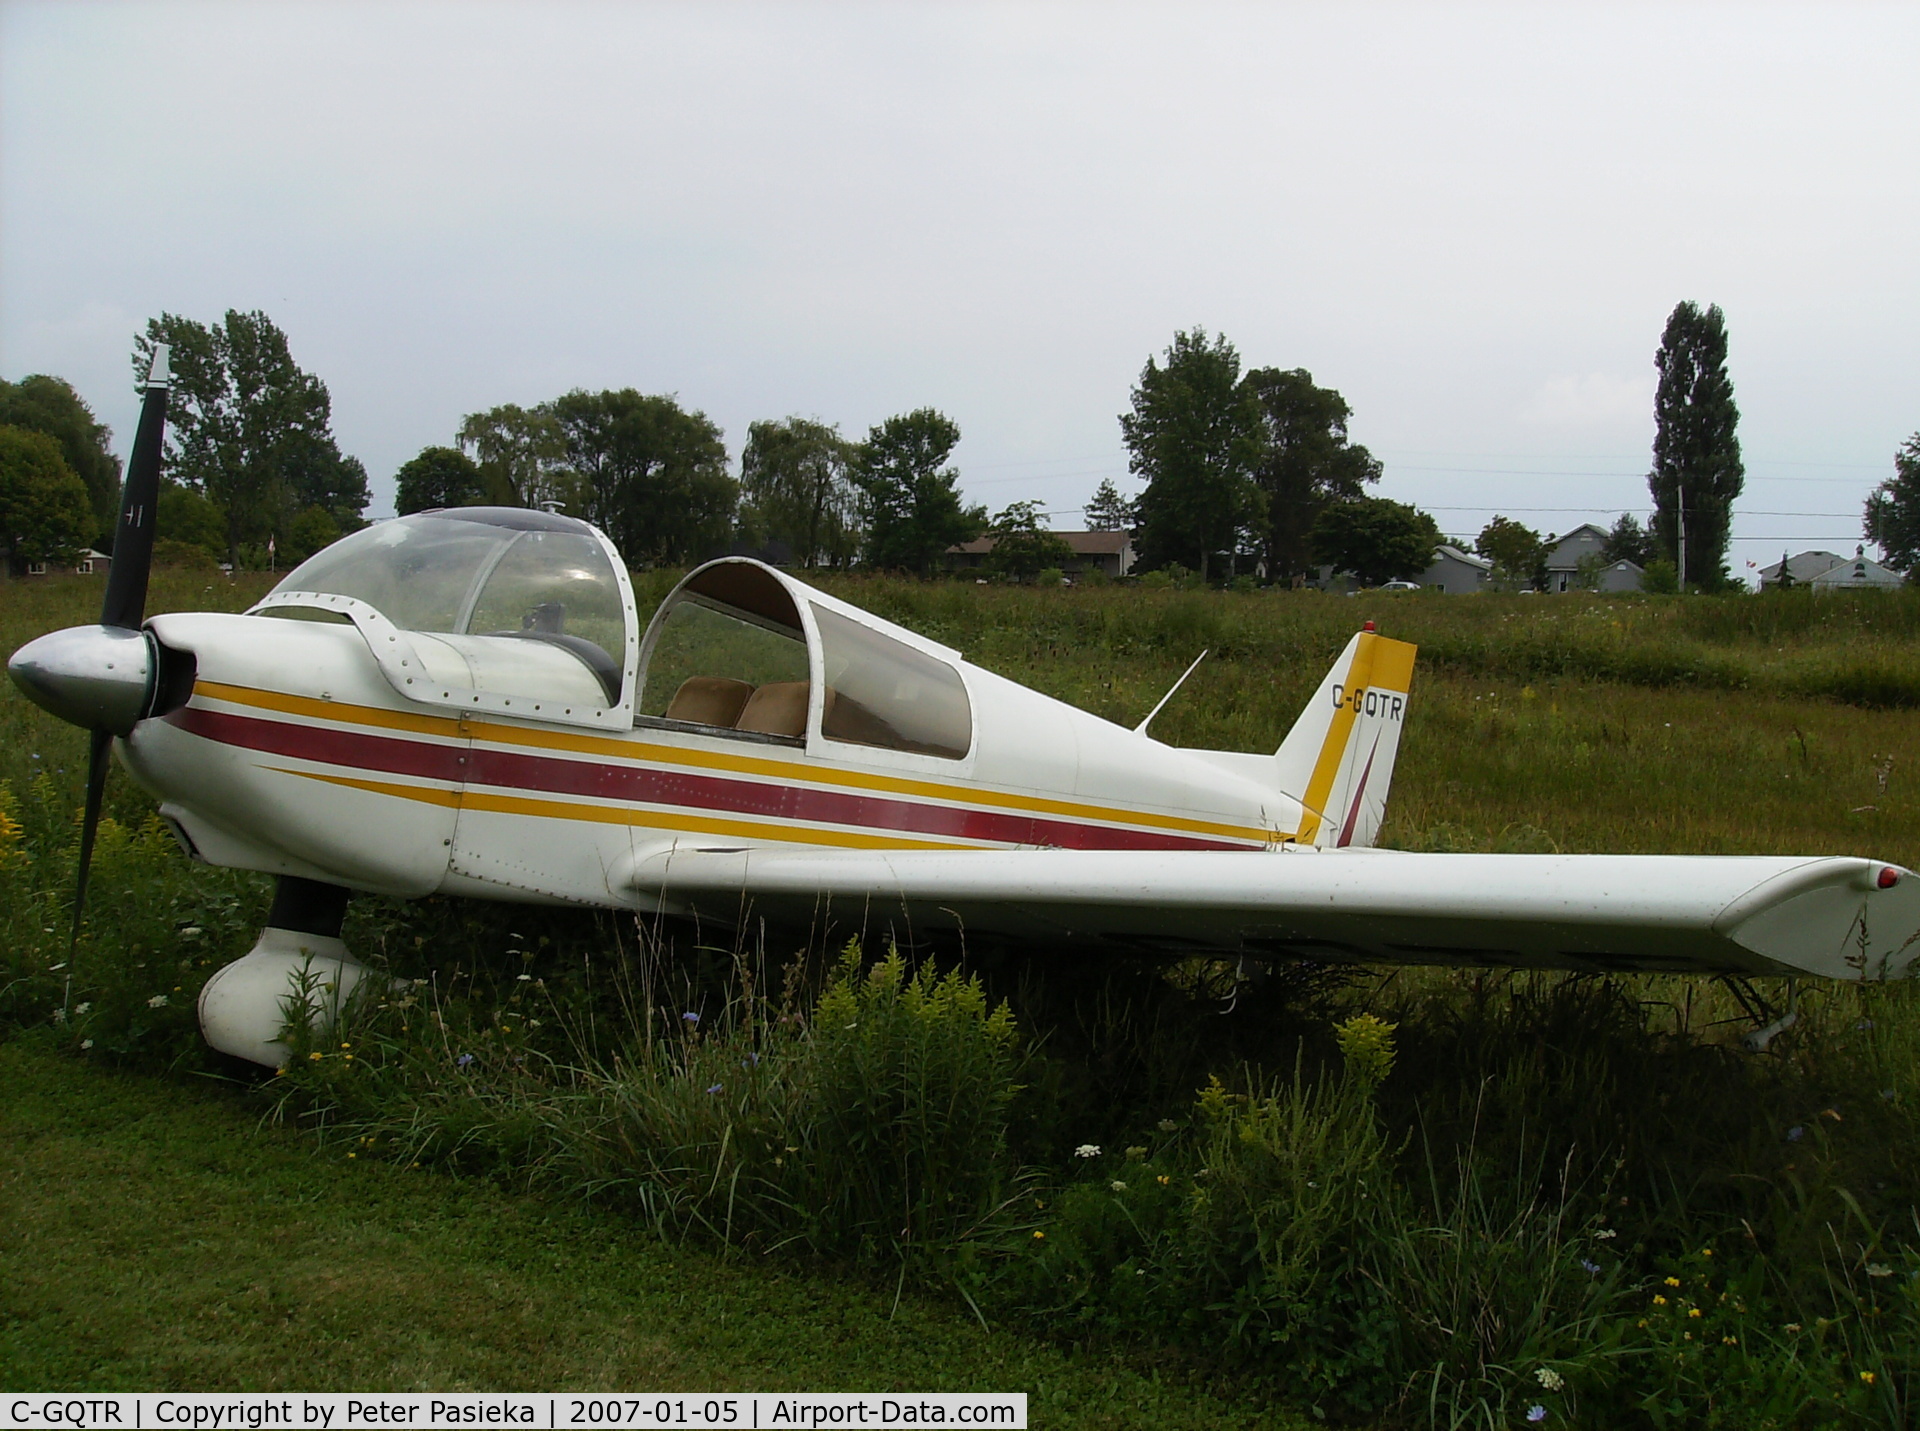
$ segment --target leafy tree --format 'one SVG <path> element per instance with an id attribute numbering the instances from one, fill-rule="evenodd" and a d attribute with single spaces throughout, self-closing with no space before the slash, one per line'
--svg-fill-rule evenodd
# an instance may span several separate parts
<path id="1" fill-rule="evenodd" d="M 860 491 L 852 476 L 858 446 L 842 437 L 836 427 L 797 417 L 751 423 L 740 466 L 744 509 L 741 526 L 759 540 L 785 542 L 802 567 L 847 566 L 861 545 Z"/>
<path id="2" fill-rule="evenodd" d="M 1545 562 L 1550 548 L 1537 532 L 1514 520 L 1497 514 L 1481 532 L 1475 542 L 1476 553 L 1494 563 L 1493 578 L 1502 588 L 1518 590 L 1540 589 L 1545 586 Z"/>
<path id="3" fill-rule="evenodd" d="M 1265 524 L 1266 498 L 1252 475 L 1262 453 L 1261 416 L 1253 392 L 1240 384 L 1240 358 L 1223 335 L 1210 340 L 1203 328 L 1176 333 L 1162 364 L 1151 357 L 1132 392 L 1132 409 L 1119 417 L 1132 471 L 1148 483 L 1137 501 L 1143 565 L 1194 561 L 1204 579 L 1213 553 L 1241 551 Z"/>
<path id="4" fill-rule="evenodd" d="M 576 512 L 603 529 L 629 561 L 671 565 L 698 559 L 724 543 L 731 531 L 740 488 L 727 469 L 727 455 L 720 429 L 702 413 L 684 411 L 672 395 L 643 395 L 632 388 L 591 393 L 578 389 L 544 406 L 558 425 L 583 511 Z"/>
<path id="5" fill-rule="evenodd" d="M 1644 569 L 1654 557 L 1653 535 L 1631 514 L 1623 512 L 1612 526 L 1602 550 L 1603 560 L 1607 565 L 1622 560 L 1632 561 Z"/>
<path id="6" fill-rule="evenodd" d="M 1253 474 L 1267 499 L 1263 546 L 1269 578 L 1286 581 L 1307 571 L 1311 563 L 1310 535 L 1318 515 L 1332 503 L 1360 499 L 1367 484 L 1379 481 L 1382 465 L 1362 446 L 1349 444 L 1347 426 L 1352 409 L 1337 390 L 1316 386 L 1309 371 L 1265 368 L 1248 371 L 1242 384 L 1256 402 L 1263 449 Z"/>
<path id="7" fill-rule="evenodd" d="M 1428 568 L 1443 537 L 1431 516 L 1410 505 L 1381 498 L 1365 497 L 1332 504 L 1323 510 L 1312 532 L 1312 548 L 1316 559 L 1357 575 L 1364 585 L 1375 586 L 1390 580 L 1414 578 Z"/>
<path id="8" fill-rule="evenodd" d="M 396 515 L 432 509 L 475 505 L 485 501 L 485 484 L 480 466 L 460 450 L 443 446 L 429 446 L 399 468 L 396 477 Z"/>
<path id="9" fill-rule="evenodd" d="M 51 436 L 19 426 L 0 426 L 0 542 L 5 544 L 11 568 L 23 573 L 26 564 L 42 562 L 72 563 L 91 536 L 94 518 L 85 484 L 66 462 L 59 442 Z"/>
<path id="10" fill-rule="evenodd" d="M 1068 543 L 1044 525 L 1045 515 L 1038 501 L 1025 501 L 1012 504 L 995 516 L 985 534 L 995 542 L 986 564 L 990 572 L 1020 580 L 1034 579 L 1043 570 L 1064 568 L 1074 556 Z"/>
<path id="11" fill-rule="evenodd" d="M 1686 548 L 1681 566 L 1689 583 L 1713 588 L 1728 584 L 1725 557 L 1730 536 L 1732 503 L 1743 490 L 1744 472 L 1736 429 L 1739 415 L 1726 365 L 1727 337 L 1722 310 L 1682 301 L 1669 317 L 1655 361 L 1659 376 L 1655 408 L 1654 464 L 1648 482 L 1656 505 L 1651 528 L 1656 549 L 1679 556 L 1679 530 L 1684 516 Z"/>
<path id="12" fill-rule="evenodd" d="M 228 559 L 238 565 L 240 546 L 287 534 L 296 513 L 310 506 L 322 507 L 342 529 L 358 527 L 369 496 L 364 466 L 340 452 L 330 430 L 330 399 L 325 384 L 293 363 L 285 334 L 263 313 L 229 310 L 220 324 L 210 326 L 169 313 L 151 321 L 136 344 L 133 362 L 137 382 L 145 378 L 156 342 L 170 345 L 174 387 L 169 405 L 166 463 L 172 479 L 203 494 L 221 510 L 225 522 Z"/>
<path id="13" fill-rule="evenodd" d="M 343 533 L 325 509 L 317 506 L 305 508 L 295 516 L 290 526 L 288 538 L 281 548 L 281 554 L 289 565 L 293 565 L 338 540 Z"/>
<path id="14" fill-rule="evenodd" d="M 121 463 L 110 450 L 111 429 L 97 421 L 90 408 L 66 380 L 46 375 L 31 375 L 14 384 L 0 379 L 0 423 L 18 426 L 50 436 L 59 443 L 65 462 L 85 483 L 95 522 L 95 533 L 104 541 L 109 541 L 117 521 Z"/>
<path id="15" fill-rule="evenodd" d="M 934 409 L 923 408 L 890 418 L 873 428 L 859 450 L 853 476 L 863 495 L 862 509 L 867 528 L 865 560 L 870 567 L 931 574 L 949 547 L 975 539 L 986 526 L 985 508 L 964 506 L 957 488 L 958 471 L 946 464 L 961 435 L 957 424 Z"/>
<path id="16" fill-rule="evenodd" d="M 568 443 L 550 404 L 528 409 L 507 403 L 464 418 L 457 436 L 459 449 L 476 460 L 481 474 L 484 502 L 494 505 L 535 507 L 548 500 L 577 505 L 577 498 L 565 470 Z"/>
<path id="17" fill-rule="evenodd" d="M 1083 518 L 1089 531 L 1129 531 L 1136 523 L 1136 504 L 1122 497 L 1111 478 L 1103 478 L 1095 493 L 1083 510 Z"/>
<path id="18" fill-rule="evenodd" d="M 163 478 L 156 506 L 156 539 L 201 548 L 216 562 L 225 556 L 227 548 L 226 521 L 218 507 L 201 492 Z"/>
<path id="19" fill-rule="evenodd" d="M 1881 483 L 1866 501 L 1865 535 L 1883 550 L 1885 564 L 1914 580 L 1920 569 L 1920 432 L 1913 434 L 1894 455 L 1895 475 Z"/>

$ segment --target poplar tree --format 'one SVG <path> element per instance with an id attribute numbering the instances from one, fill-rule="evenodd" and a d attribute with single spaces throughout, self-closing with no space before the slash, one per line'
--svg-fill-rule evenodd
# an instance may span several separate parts
<path id="1" fill-rule="evenodd" d="M 1682 301 L 1670 314 L 1655 361 L 1659 377 L 1655 406 L 1656 430 L 1649 484 L 1655 507 L 1650 530 L 1655 551 L 1674 556 L 1688 584 L 1712 588 L 1728 583 L 1725 561 L 1731 530 L 1731 507 L 1743 489 L 1744 473 L 1736 430 L 1739 416 L 1726 366 L 1727 344 L 1724 315 L 1716 305 L 1703 310 L 1691 301 Z M 1685 550 L 1680 549 L 1680 533 L 1684 526 Z"/>

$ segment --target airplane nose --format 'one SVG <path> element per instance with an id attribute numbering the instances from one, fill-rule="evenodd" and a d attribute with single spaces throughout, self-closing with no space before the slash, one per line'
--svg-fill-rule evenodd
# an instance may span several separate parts
<path id="1" fill-rule="evenodd" d="M 90 730 L 104 730 L 120 736 L 128 735 L 150 706 L 155 674 L 154 652 L 146 632 L 110 626 L 94 625 L 70 628 L 39 637 L 16 651 L 8 662 L 8 673 L 26 696 L 57 717 Z"/>

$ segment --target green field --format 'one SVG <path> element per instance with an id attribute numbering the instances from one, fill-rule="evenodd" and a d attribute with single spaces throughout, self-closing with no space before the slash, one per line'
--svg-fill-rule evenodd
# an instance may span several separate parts
<path id="1" fill-rule="evenodd" d="M 0 993 L 8 1097 L 0 1382 L 8 1386 L 982 1386 L 1035 1392 L 1036 1424 L 1178 1425 L 1320 1415 L 1372 1424 L 1545 1425 L 1906 1425 L 1920 1346 L 1920 1016 L 1905 988 L 1805 990 L 1801 1024 L 1762 1058 L 1734 1052 L 1737 1007 L 1708 980 L 1593 980 L 1419 971 L 1351 980 L 1279 970 L 1235 1000 L 1230 970 L 1069 965 L 1045 949 L 980 965 L 983 997 L 919 1003 L 857 971 L 835 984 L 826 950 L 663 948 L 629 921 L 454 903 L 357 903 L 348 941 L 401 976 L 436 979 L 431 1040 L 425 1007 L 369 1010 L 337 1050 L 259 1087 L 205 1056 L 192 1027 L 192 997 L 210 969 L 243 951 L 266 906 L 264 881 L 186 865 L 124 776 L 114 783 L 74 996 L 89 1012 L 57 1024 L 83 740 L 8 690 L 0 693 L 0 777 L 8 792 Z M 1722 598 L 1327 596 L 1095 587 L 1061 590 L 840 579 L 835 592 L 957 647 L 978 663 L 1131 726 L 1203 647 L 1214 653 L 1155 724 L 1170 743 L 1269 751 L 1362 620 L 1422 647 L 1384 842 L 1412 849 L 1860 854 L 1920 865 L 1920 807 L 1910 796 L 1920 698 L 1920 593 Z M 0 646 L 91 617 L 99 586 L 77 577 L 0 588 Z M 158 573 L 151 609 L 243 608 L 265 585 Z M 688 995 L 718 1001 L 696 1040 L 636 1036 L 653 1006 Z M 869 1127 L 907 1170 L 893 1181 L 830 1176 Z M 937 1046 L 937 1088 L 980 1088 L 928 1123 L 928 1087 L 886 1081 Z M 859 1000 L 865 1043 L 808 1033 L 831 997 Z M 700 1099 L 712 1068 L 752 1067 L 736 1096 Z M 1018 1033 L 1002 1058 L 985 1016 L 1004 997 Z M 964 1167 L 939 1163 L 937 1146 L 977 1148 Z M 1395 1026 L 1375 1047 L 1358 1014 Z M 876 1234 L 897 1210 L 916 1234 Z"/>

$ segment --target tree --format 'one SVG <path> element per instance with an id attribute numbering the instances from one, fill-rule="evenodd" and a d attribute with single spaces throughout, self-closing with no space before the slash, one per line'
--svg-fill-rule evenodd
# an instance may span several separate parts
<path id="1" fill-rule="evenodd" d="M 10 569 L 21 575 L 29 563 L 54 562 L 70 565 L 90 537 L 94 519 L 85 484 L 66 462 L 59 442 L 49 435 L 17 426 L 0 426 L 0 542 L 6 546 Z"/>
<path id="2" fill-rule="evenodd" d="M 156 540 L 202 549 L 215 564 L 225 555 L 227 548 L 226 524 L 223 514 L 204 494 L 170 480 L 163 479 L 156 504 Z"/>
<path id="3" fill-rule="evenodd" d="M 1608 564 L 1623 560 L 1632 561 L 1644 569 L 1654 557 L 1653 535 L 1632 514 L 1622 513 L 1610 530 L 1602 552 L 1603 561 Z"/>
<path id="4" fill-rule="evenodd" d="M 1266 499 L 1252 474 L 1262 452 L 1261 419 L 1253 392 L 1240 384 L 1240 358 L 1223 335 L 1210 341 L 1203 328 L 1176 333 L 1163 365 L 1151 357 L 1132 392 L 1132 409 L 1119 417 L 1132 471 L 1148 483 L 1137 501 L 1143 566 L 1193 562 L 1204 579 L 1213 554 L 1240 552 L 1265 525 Z"/>
<path id="5" fill-rule="evenodd" d="M 1382 498 L 1364 497 L 1331 505 L 1323 510 L 1312 532 L 1312 550 L 1317 560 L 1355 574 L 1365 585 L 1376 586 L 1390 580 L 1414 578 L 1427 569 L 1443 537 L 1431 516 L 1412 506 Z"/>
<path id="6" fill-rule="evenodd" d="M 727 454 L 720 429 L 701 412 L 686 412 L 671 395 L 643 395 L 632 388 L 591 393 L 577 389 L 543 406 L 557 423 L 582 510 L 576 513 L 603 529 L 630 563 L 679 564 L 700 558 L 724 544 L 732 530 L 740 488 L 727 469 Z"/>
<path id="7" fill-rule="evenodd" d="M 1262 451 L 1253 473 L 1266 498 L 1263 546 L 1269 579 L 1288 580 L 1307 571 L 1310 565 L 1310 535 L 1318 515 L 1332 503 L 1360 499 L 1367 484 L 1380 480 L 1381 464 L 1363 446 L 1349 445 L 1347 427 L 1352 410 L 1337 390 L 1316 386 L 1309 371 L 1263 368 L 1249 371 L 1242 382 L 1257 406 Z"/>
<path id="8" fill-rule="evenodd" d="M 459 449 L 430 445 L 400 467 L 396 475 L 396 516 L 424 510 L 474 505 L 485 501 L 485 486 L 481 467 Z"/>
<path id="9" fill-rule="evenodd" d="M 481 473 L 484 502 L 494 505 L 536 507 L 549 500 L 567 505 L 576 496 L 565 472 L 566 438 L 548 405 L 527 409 L 507 403 L 464 418 L 457 434 L 459 450 L 475 459 Z"/>
<path id="10" fill-rule="evenodd" d="M 1913 434 L 1894 455 L 1895 475 L 1883 481 L 1867 500 L 1865 514 L 1865 535 L 1881 548 L 1886 565 L 1905 574 L 1911 582 L 1920 570 L 1920 432 Z"/>
<path id="11" fill-rule="evenodd" d="M 58 377 L 31 375 L 16 384 L 0 380 L 0 424 L 10 424 L 45 434 L 59 443 L 65 462 L 84 482 L 94 517 L 96 536 L 109 541 L 116 524 L 121 470 L 119 461 L 110 450 L 111 429 L 100 423 L 72 386 Z"/>
<path id="12" fill-rule="evenodd" d="M 990 572 L 1020 580 L 1030 580 L 1042 570 L 1064 568 L 1073 558 L 1073 551 L 1066 542 L 1044 525 L 1045 515 L 1038 500 L 1012 503 L 994 518 L 985 533 L 995 542 L 986 564 Z"/>
<path id="13" fill-rule="evenodd" d="M 1122 497 L 1110 478 L 1103 478 L 1095 493 L 1083 510 L 1083 518 L 1089 531 L 1129 531 L 1136 523 L 1136 504 Z"/>
<path id="14" fill-rule="evenodd" d="M 860 509 L 861 493 L 852 476 L 858 446 L 842 437 L 835 426 L 791 416 L 783 421 L 753 421 L 741 459 L 742 527 L 757 540 L 785 542 L 802 567 L 846 566 L 854 559 L 861 540 Z"/>
<path id="15" fill-rule="evenodd" d="M 1736 430 L 1739 416 L 1726 363 L 1728 345 L 1723 312 L 1715 305 L 1702 312 L 1692 301 L 1682 301 L 1669 317 L 1655 361 L 1659 376 L 1655 408 L 1654 460 L 1648 483 L 1655 502 L 1652 531 L 1654 545 L 1661 553 L 1673 553 L 1688 583 L 1715 588 L 1729 582 L 1724 561 L 1731 531 L 1731 505 L 1743 489 L 1744 472 Z M 1680 553 L 1679 533 L 1684 523 L 1685 551 Z"/>
<path id="16" fill-rule="evenodd" d="M 210 326 L 169 313 L 151 321 L 136 343 L 133 361 L 137 383 L 145 378 L 156 342 L 170 345 L 174 389 L 169 403 L 166 466 L 172 479 L 206 496 L 224 515 L 228 559 L 238 565 L 240 546 L 288 535 L 295 515 L 309 507 L 322 507 L 340 529 L 358 528 L 369 497 L 364 466 L 340 452 L 330 430 L 330 399 L 325 384 L 293 363 L 285 334 L 263 313 L 229 310 L 220 324 Z"/>
<path id="17" fill-rule="evenodd" d="M 1544 564 L 1550 547 L 1537 532 L 1514 520 L 1497 514 L 1481 532 L 1475 542 L 1475 552 L 1493 563 L 1493 579 L 1502 588 L 1515 590 L 1539 589 L 1545 586 Z"/>
<path id="18" fill-rule="evenodd" d="M 863 495 L 862 511 L 867 526 L 865 561 L 870 567 L 931 574 L 949 548 L 979 537 L 986 524 L 985 508 L 964 506 L 957 488 L 958 471 L 945 465 L 961 434 L 957 424 L 934 409 L 923 408 L 890 419 L 872 428 L 859 451 L 852 475 Z"/>

